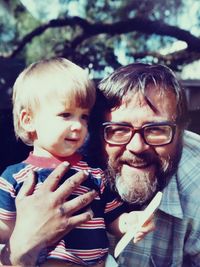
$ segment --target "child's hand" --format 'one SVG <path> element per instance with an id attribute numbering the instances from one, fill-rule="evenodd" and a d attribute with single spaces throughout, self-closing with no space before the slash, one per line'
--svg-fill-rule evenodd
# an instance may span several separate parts
<path id="1" fill-rule="evenodd" d="M 154 218 L 154 214 L 152 214 L 150 218 L 144 223 L 140 231 L 139 230 L 134 238 L 133 242 L 135 243 L 141 240 L 149 233 L 155 230 Z M 142 214 L 138 214 L 139 217 Z"/>
<path id="2" fill-rule="evenodd" d="M 121 232 L 125 233 L 128 231 L 134 231 L 134 230 L 137 226 L 142 215 L 143 215 L 143 211 L 132 211 L 134 212 L 127 213 L 122 215 L 122 216 L 120 219 L 120 228 Z M 145 235 L 154 230 L 155 230 L 154 218 L 153 214 L 144 224 L 139 230 L 135 236 L 133 242 L 135 243 L 139 241 L 145 237 Z"/>

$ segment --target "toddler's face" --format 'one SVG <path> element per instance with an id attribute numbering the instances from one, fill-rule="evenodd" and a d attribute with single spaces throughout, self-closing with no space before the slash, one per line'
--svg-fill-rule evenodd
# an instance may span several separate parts
<path id="1" fill-rule="evenodd" d="M 53 99 L 53 101 L 42 103 L 39 109 L 33 119 L 33 123 L 36 134 L 36 138 L 34 142 L 34 154 L 41 156 L 47 156 L 51 154 L 58 157 L 64 157 L 72 155 L 76 150 L 80 148 L 83 144 L 87 134 L 88 121 L 89 115 L 89 109 L 81 108 L 74 105 L 74 107 L 68 103 L 63 104 L 63 101 Z"/>

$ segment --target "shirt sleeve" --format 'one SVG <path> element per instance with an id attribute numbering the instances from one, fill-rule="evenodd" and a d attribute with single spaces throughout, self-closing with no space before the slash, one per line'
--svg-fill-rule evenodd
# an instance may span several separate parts
<path id="1" fill-rule="evenodd" d="M 109 185 L 105 185 L 104 190 L 102 196 L 103 201 L 105 201 L 104 217 L 106 225 L 111 223 L 122 214 L 122 213 L 127 212 L 127 207 L 125 203 L 119 199 L 119 198 L 118 194 L 110 189 Z"/>
<path id="2" fill-rule="evenodd" d="M 15 219 L 16 215 L 16 209 L 15 202 L 16 192 L 14 186 L 15 181 L 12 174 L 11 168 L 8 167 L 2 174 L 0 178 L 0 219 L 3 220 L 11 220 Z"/>

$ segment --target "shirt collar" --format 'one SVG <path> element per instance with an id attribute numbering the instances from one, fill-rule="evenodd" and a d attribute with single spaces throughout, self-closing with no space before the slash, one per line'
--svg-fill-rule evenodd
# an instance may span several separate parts
<path id="1" fill-rule="evenodd" d="M 61 163 L 65 161 L 69 162 L 71 164 L 69 165 L 74 165 L 79 161 L 80 161 L 82 157 L 80 154 L 76 153 L 70 156 L 63 158 L 57 158 L 52 156 L 50 157 L 41 157 L 33 155 L 33 154 L 31 151 L 28 157 L 24 162 L 25 163 L 33 165 L 37 167 L 44 168 L 55 168 Z"/>

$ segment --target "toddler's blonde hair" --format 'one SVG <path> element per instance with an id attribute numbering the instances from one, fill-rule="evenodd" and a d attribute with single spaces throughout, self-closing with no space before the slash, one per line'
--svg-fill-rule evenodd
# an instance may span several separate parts
<path id="1" fill-rule="evenodd" d="M 21 139 L 25 144 L 32 145 L 33 141 L 31 137 L 32 135 L 22 127 L 20 119 L 20 112 L 24 109 L 32 115 L 39 109 L 43 101 L 47 101 L 50 99 L 58 97 L 63 100 L 63 103 L 70 100 L 70 105 L 75 105 L 81 108 L 92 108 L 94 104 L 96 96 L 96 92 L 94 84 L 89 78 L 87 72 L 77 65 L 64 58 L 54 58 L 40 61 L 32 64 L 23 71 L 20 74 L 16 80 L 13 89 L 13 95 L 12 99 L 13 103 L 13 116 L 14 128 L 16 137 Z"/>

